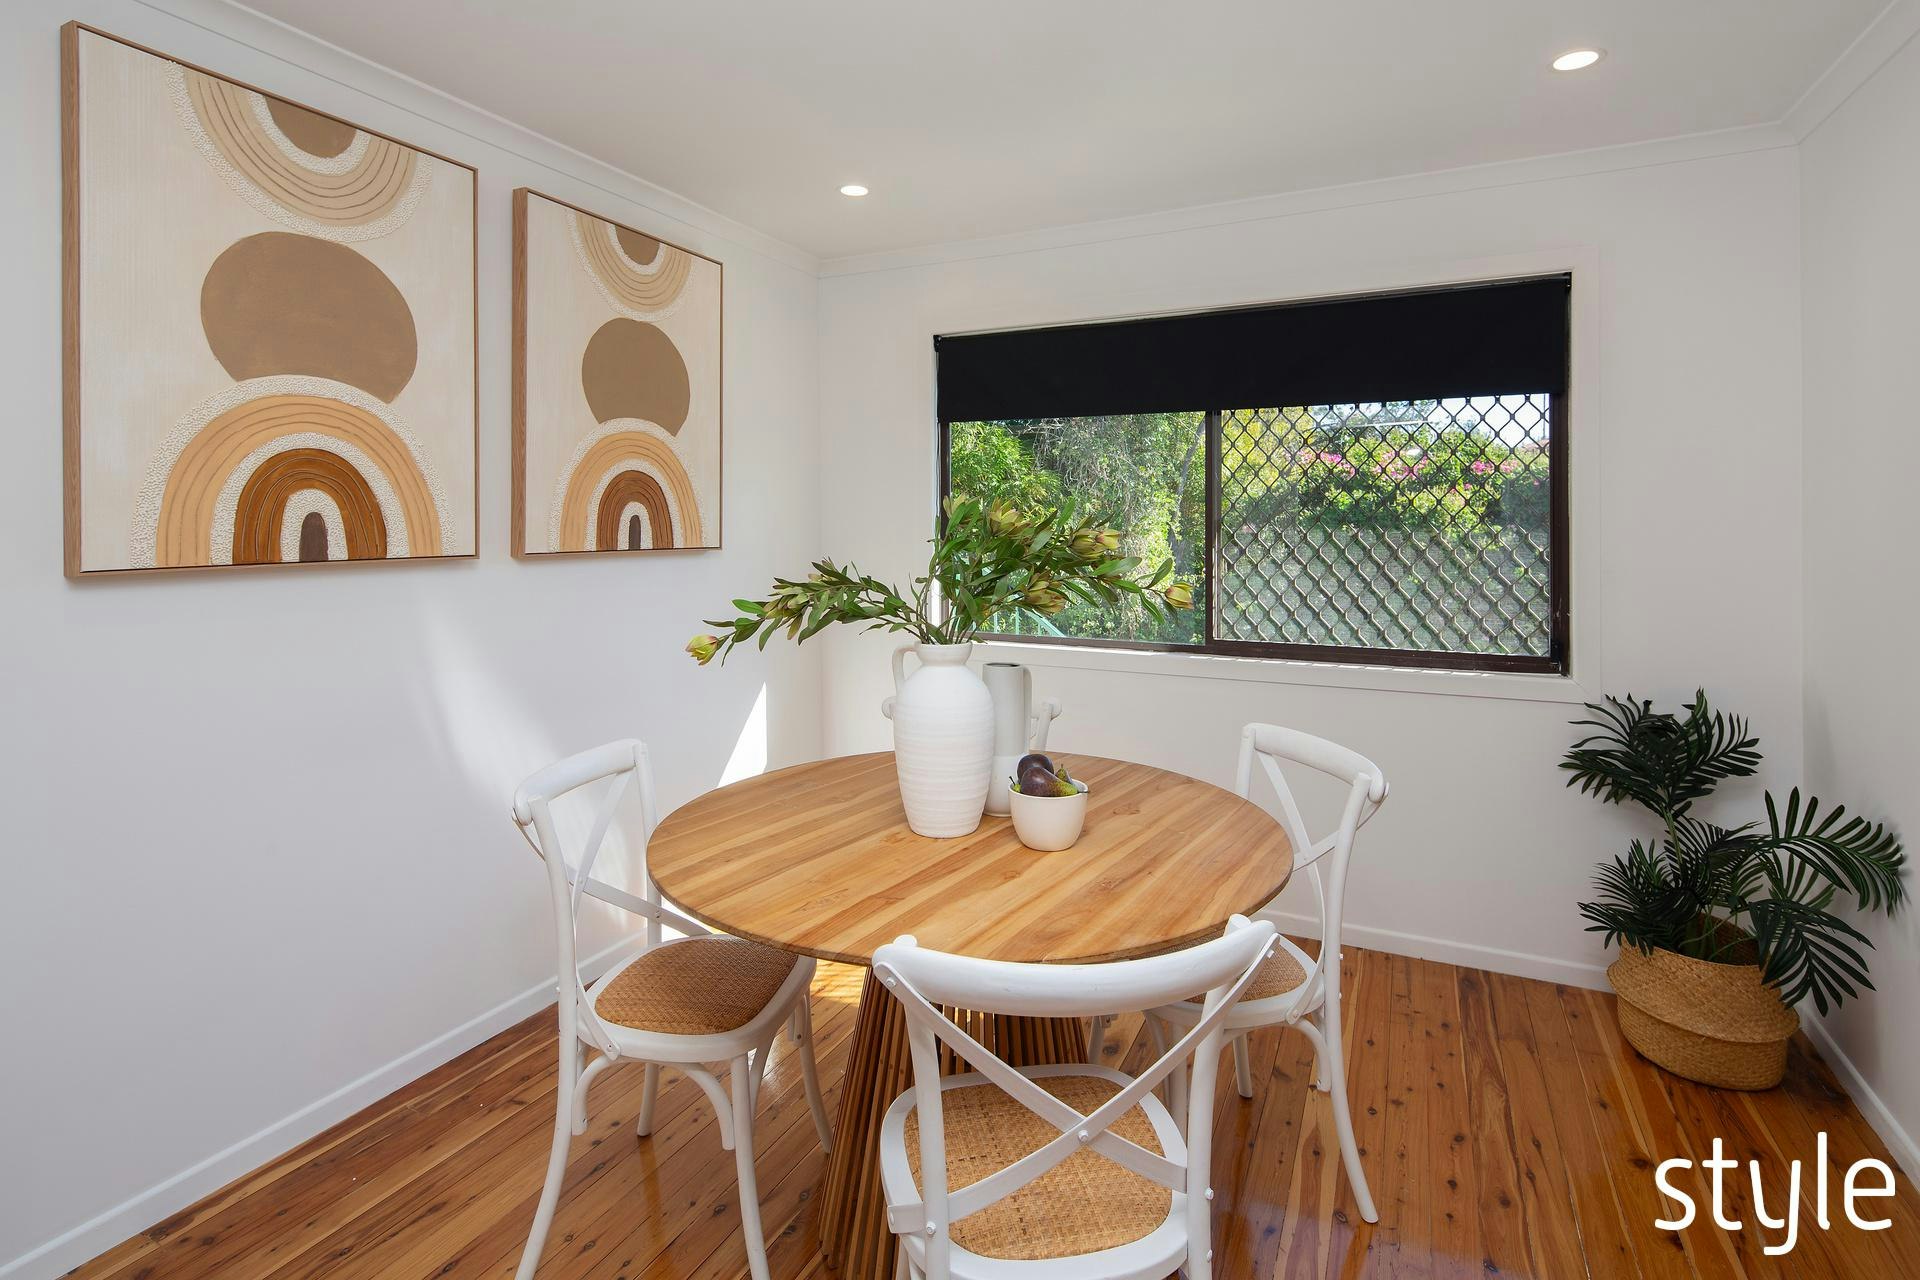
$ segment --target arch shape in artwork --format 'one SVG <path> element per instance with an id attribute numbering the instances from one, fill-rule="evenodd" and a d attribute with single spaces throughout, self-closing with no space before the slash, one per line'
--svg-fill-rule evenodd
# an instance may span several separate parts
<path id="1" fill-rule="evenodd" d="M 431 168 L 413 148 L 361 130 L 353 130 L 351 140 L 329 156 L 307 150 L 307 146 L 332 149 L 347 126 L 233 83 L 174 64 L 168 64 L 169 88 L 178 114 L 190 137 L 227 186 L 261 214 L 302 233 L 338 241 L 364 240 L 388 234 L 408 221 L 430 181 Z"/>
<path id="2" fill-rule="evenodd" d="M 642 547 L 664 549 L 673 547 L 673 520 L 667 494 L 654 476 L 642 470 L 623 470 L 613 477 L 602 490 L 597 502 L 595 549 L 636 549 Z M 645 517 L 640 527 L 645 541 L 633 541 L 632 536 L 639 513 L 629 517 L 629 511 L 637 503 Z"/>
<path id="3" fill-rule="evenodd" d="M 341 454 L 314 447 L 298 447 L 271 456 L 247 478 L 239 496 L 233 519 L 232 562 L 239 565 L 283 562 L 289 502 L 298 494 L 314 490 L 330 499 L 340 519 L 347 559 L 379 559 L 387 555 L 386 529 L 380 503 L 367 479 Z M 318 518 L 323 554 L 301 558 L 324 559 L 326 521 L 320 510 L 309 510 L 302 519 Z"/>
<path id="4" fill-rule="evenodd" d="M 637 319 L 659 319 L 675 310 L 692 271 L 694 255 L 670 245 L 626 230 L 606 221 L 577 211 L 572 215 L 571 236 L 584 268 L 610 305 L 622 314 Z M 649 260 L 642 262 L 632 255 L 645 254 L 649 247 L 655 250 Z"/>
<path id="5" fill-rule="evenodd" d="M 312 450 L 337 456 L 359 479 L 353 484 L 330 462 L 331 484 L 360 502 L 370 492 L 383 530 L 383 556 L 440 556 L 448 525 L 444 499 L 421 454 L 395 425 L 385 420 L 371 397 L 335 383 L 339 397 L 289 392 L 258 394 L 268 388 L 315 385 L 316 379 L 274 378 L 243 384 L 214 399 L 183 423 L 155 457 L 136 511 L 132 555 L 136 568 L 230 563 L 239 552 L 248 487 L 259 470 L 285 454 Z M 347 514 L 339 495 L 307 474 L 302 482 L 284 490 L 287 500 L 303 489 L 326 493 Z M 372 546 L 371 517 L 362 517 L 353 547 Z M 282 533 L 281 522 L 271 521 L 268 529 L 277 549 Z M 245 529 L 256 528 L 258 511 L 246 516 Z M 310 473 L 323 466 L 308 456 L 304 461 Z"/>
<path id="6" fill-rule="evenodd" d="M 549 521 L 549 550 L 579 551 L 617 545 L 613 540 L 602 541 L 598 522 L 603 509 L 602 497 L 618 477 L 630 471 L 650 476 L 664 498 L 669 521 L 649 523 L 649 538 L 655 546 L 696 547 L 703 544 L 702 516 L 695 486 L 664 431 L 651 423 L 618 419 L 582 443 L 563 475 Z"/>

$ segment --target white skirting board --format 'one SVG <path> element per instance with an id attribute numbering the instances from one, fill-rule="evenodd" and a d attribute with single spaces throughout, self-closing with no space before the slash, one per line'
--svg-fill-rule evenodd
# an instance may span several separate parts
<path id="1" fill-rule="evenodd" d="M 1597 990 L 1608 989 L 1604 966 L 1580 963 L 1539 955 L 1378 928 L 1347 921 L 1343 927 L 1343 938 L 1351 944 L 1388 953 L 1482 969 L 1500 973 Z M 1290 912 L 1265 911 L 1260 914 L 1278 925 L 1283 931 L 1298 936 L 1319 938 L 1318 918 Z"/>
<path id="2" fill-rule="evenodd" d="M 466 1051 L 553 1004 L 557 983 L 550 978 L 301 1109 L 0 1266 L 0 1280 L 51 1280 L 162 1221 L 237 1178 L 265 1164 Z M 582 974 L 591 982 L 636 941 L 629 936 L 581 963 Z"/>
<path id="3" fill-rule="evenodd" d="M 1803 1026 L 1839 1077 L 1840 1081 L 1870 1125 L 1886 1144 L 1911 1181 L 1920 1183 L 1920 1145 L 1893 1114 L 1833 1038 L 1822 1021 L 1808 1008 L 1802 1011 Z"/>

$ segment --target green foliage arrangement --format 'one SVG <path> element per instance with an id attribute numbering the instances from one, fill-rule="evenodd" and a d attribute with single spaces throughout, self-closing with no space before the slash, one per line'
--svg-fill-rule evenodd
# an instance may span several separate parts
<path id="1" fill-rule="evenodd" d="M 1070 496 L 1105 513 L 1109 523 L 1123 531 L 1120 551 L 1148 565 L 1171 561 L 1173 575 L 1196 584 L 1204 580 L 1205 492 L 1205 414 L 1162 413 L 1078 418 L 953 423 L 949 430 L 949 488 L 988 503 L 1007 501 L 1024 510 L 1048 509 Z M 989 626 L 988 631 L 1112 637 L 1162 643 L 1193 643 L 1201 639 L 1199 617 L 1183 611 L 1148 613 L 1133 596 L 1098 608 L 1076 603 L 1054 616 L 1016 609 Z"/>
<path id="2" fill-rule="evenodd" d="M 707 620 L 719 632 L 695 636 L 685 648 L 702 665 L 752 639 L 761 649 L 780 630 L 799 643 L 837 622 L 910 635 L 922 643 L 949 644 L 970 641 L 993 618 L 1017 607 L 1052 616 L 1073 602 L 1106 607 L 1130 598 L 1156 616 L 1193 607 L 1192 586 L 1174 579 L 1170 560 L 1142 577 L 1139 558 L 1121 553 L 1122 532 L 1108 524 L 1108 517 L 1069 499 L 1048 511 L 1025 510 L 1009 501 L 986 502 L 957 494 L 947 500 L 926 573 L 907 592 L 830 560 L 816 561 L 806 579 L 777 579 L 765 599 L 734 599 L 735 618 Z"/>
<path id="3" fill-rule="evenodd" d="M 1902 845 L 1886 828 L 1837 807 L 1822 817 L 1819 801 L 1793 790 L 1783 809 L 1770 793 L 1765 796 L 1766 820 L 1727 829 L 1689 816 L 1692 806 L 1728 779 L 1752 776 L 1762 759 L 1746 720 L 1712 709 L 1702 689 L 1679 715 L 1654 711 L 1651 701 L 1613 698 L 1587 707 L 1593 718 L 1573 722 L 1597 731 L 1571 747 L 1561 765 L 1571 773 L 1568 784 L 1616 805 L 1630 799 L 1659 818 L 1665 829 L 1656 846 L 1636 838 L 1625 855 L 1600 868 L 1596 877 L 1597 900 L 1579 904 L 1590 930 L 1649 954 L 1658 947 L 1712 963 L 1751 962 L 1741 951 L 1756 950 L 1762 976 L 1790 1005 L 1810 995 L 1821 1013 L 1872 987 L 1859 946 L 1873 945 L 1859 930 L 1828 908 L 1844 897 L 1863 911 L 1893 912 L 1904 900 Z"/>

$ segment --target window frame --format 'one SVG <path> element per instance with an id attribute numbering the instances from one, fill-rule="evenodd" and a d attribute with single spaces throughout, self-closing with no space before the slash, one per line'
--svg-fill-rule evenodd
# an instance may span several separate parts
<path id="1" fill-rule="evenodd" d="M 1206 521 L 1202 557 L 1207 573 L 1200 642 L 1187 644 L 1095 637 L 979 632 L 981 641 L 1075 648 L 1099 648 L 1277 661 L 1287 661 L 1461 672 L 1572 677 L 1571 554 L 1569 390 L 1551 397 L 1548 454 L 1551 512 L 1549 557 L 1549 652 L 1544 656 L 1494 654 L 1220 639 L 1214 630 L 1221 579 L 1218 536 L 1221 513 L 1220 473 L 1222 409 L 1205 409 Z M 938 476 L 936 513 L 942 512 L 951 490 L 951 421 L 936 414 Z M 1575 341 L 1569 334 L 1569 363 Z"/>

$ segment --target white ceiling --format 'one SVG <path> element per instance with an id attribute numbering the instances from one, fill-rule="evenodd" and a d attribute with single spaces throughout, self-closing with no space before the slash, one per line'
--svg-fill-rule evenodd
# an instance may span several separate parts
<path id="1" fill-rule="evenodd" d="M 543 0 L 248 0 L 256 9 L 826 258 L 992 235 L 1268 194 L 1776 121 L 1871 22 L 1886 0 L 1125 0 Z M 1547 69 L 1553 54 L 1589 44 L 1609 51 L 1597 68 L 1567 75 Z M 873 188 L 861 201 L 836 193 L 848 181 Z"/>

